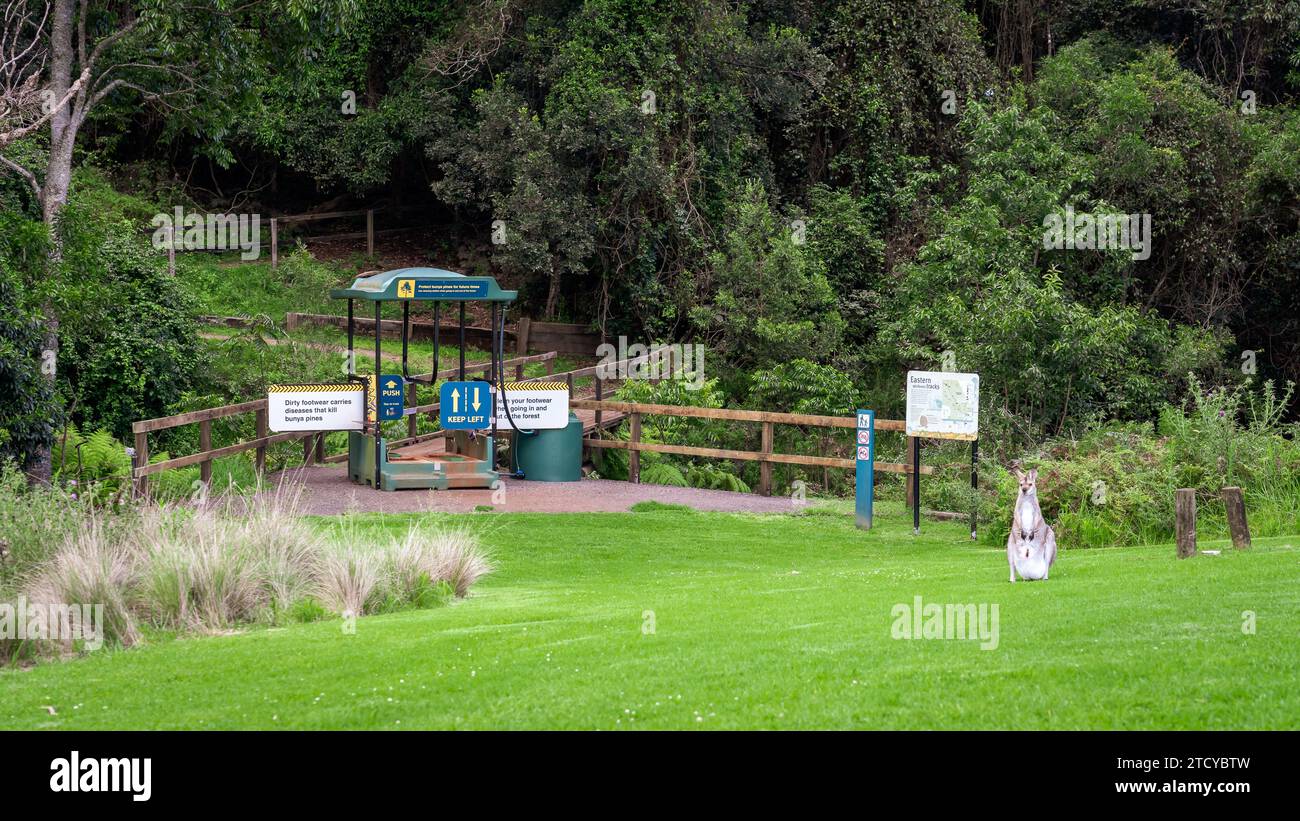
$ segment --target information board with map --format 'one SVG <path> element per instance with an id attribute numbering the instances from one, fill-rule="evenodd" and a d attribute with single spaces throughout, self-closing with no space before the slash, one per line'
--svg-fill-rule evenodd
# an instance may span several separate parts
<path id="1" fill-rule="evenodd" d="M 906 432 L 908 436 L 945 439 L 974 440 L 978 435 L 979 389 L 979 374 L 969 373 L 910 371 L 907 377 L 906 412 Z"/>

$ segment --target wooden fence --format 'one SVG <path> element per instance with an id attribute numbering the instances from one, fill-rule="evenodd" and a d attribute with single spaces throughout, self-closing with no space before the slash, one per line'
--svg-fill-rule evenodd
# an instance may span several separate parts
<path id="1" fill-rule="evenodd" d="M 373 256 L 376 235 L 391 234 L 411 230 L 412 226 L 375 230 L 375 214 L 381 212 L 394 213 L 419 209 L 424 206 L 389 206 L 377 208 L 278 216 L 269 218 L 268 228 L 272 268 L 278 267 L 280 228 L 284 226 L 322 220 L 329 220 L 365 217 L 366 227 L 364 231 L 313 236 L 303 238 L 309 240 L 332 239 L 352 239 L 365 238 L 367 242 L 367 256 Z M 226 248 L 193 248 L 177 247 L 177 236 L 184 236 L 185 226 L 173 226 L 167 230 L 168 274 L 175 276 L 175 255 L 178 250 L 221 252 L 232 249 Z M 157 229 L 153 227 L 141 229 L 146 233 L 154 233 Z"/>
<path id="2" fill-rule="evenodd" d="M 527 317 L 522 317 L 518 320 L 516 336 L 518 354 L 525 354 L 529 349 L 540 350 L 551 350 L 590 357 L 596 356 L 597 349 L 603 340 L 600 334 L 590 330 L 587 325 L 535 321 Z"/>
<path id="3" fill-rule="evenodd" d="M 772 464 L 788 464 L 852 469 L 856 467 L 855 459 L 774 452 L 775 425 L 855 429 L 856 418 L 743 410 L 577 399 L 570 401 L 571 408 L 618 413 L 628 417 L 630 437 L 628 441 L 600 438 L 583 438 L 584 445 L 591 448 L 609 448 L 629 451 L 629 481 L 640 482 L 640 452 L 650 452 L 731 460 L 760 462 L 760 494 L 771 495 Z M 668 416 L 757 423 L 762 425 L 760 451 L 747 451 L 647 442 L 641 440 L 641 421 L 645 415 Z M 933 474 L 935 467 L 876 461 L 874 470 L 888 473 L 913 474 L 919 466 L 920 474 Z M 904 421 L 879 419 L 875 420 L 876 431 L 905 431 Z"/>
<path id="4" fill-rule="evenodd" d="M 212 460 L 251 450 L 255 451 L 255 468 L 260 473 L 264 471 L 267 449 L 270 445 L 303 439 L 305 464 L 346 460 L 346 453 L 327 456 L 324 451 L 324 431 L 300 431 L 271 434 L 268 428 L 267 399 L 262 399 L 142 421 L 133 422 L 134 448 L 132 475 L 136 495 L 146 495 L 148 476 L 167 471 L 199 464 L 202 482 L 210 481 Z M 199 451 L 193 454 L 149 464 L 149 433 L 198 423 L 200 436 Z M 211 424 L 213 420 L 248 413 L 255 414 L 255 439 L 218 448 L 211 447 Z M 446 430 L 417 437 L 418 414 L 437 413 L 440 406 L 435 403 L 408 408 L 408 438 L 389 443 L 394 447 L 447 435 Z M 504 368 L 514 368 L 516 379 L 522 381 L 525 364 L 544 363 L 548 378 L 554 379 L 555 351 L 515 358 L 503 362 Z M 480 373 L 486 377 L 492 367 L 490 362 L 466 363 L 466 374 Z M 437 372 L 438 380 L 459 376 L 459 367 Z M 564 374 L 572 390 L 573 379 L 584 371 Z M 416 378 L 427 379 L 431 374 L 418 374 Z"/>
<path id="5" fill-rule="evenodd" d="M 595 433 L 627 418 L 630 436 L 628 441 L 588 436 L 581 441 L 588 448 L 629 450 L 629 481 L 640 482 L 640 452 L 650 452 L 760 463 L 759 493 L 771 495 L 773 464 L 853 469 L 857 462 L 850 458 L 774 452 L 776 424 L 835 429 L 855 429 L 856 418 L 615 401 L 604 400 L 605 378 L 623 366 L 646 363 L 648 356 L 590 366 L 558 374 L 554 373 L 555 351 L 505 360 L 503 367 L 514 369 L 516 381 L 522 381 L 525 364 L 543 362 L 547 374 L 534 379 L 565 379 L 572 397 L 576 380 L 594 377 L 595 399 L 570 399 L 570 409 L 592 411 L 594 423 L 584 426 Z M 302 440 L 304 465 L 346 461 L 347 453 L 325 454 L 323 431 L 269 433 L 266 398 L 242 403 L 134 422 L 135 450 L 132 475 L 136 494 L 146 495 L 148 476 L 199 463 L 202 482 L 210 481 L 212 460 L 254 449 L 256 471 L 264 472 L 267 448 L 281 442 Z M 644 416 L 667 416 L 753 423 L 761 425 L 759 450 L 747 451 L 642 441 L 641 431 Z M 200 425 L 200 452 L 149 464 L 148 433 L 191 424 Z M 211 421 L 244 413 L 255 413 L 256 438 L 215 449 L 211 447 Z M 441 406 L 437 402 L 407 407 L 407 437 L 388 444 L 395 448 L 449 436 L 452 431 L 416 432 L 419 414 L 438 415 Z M 918 451 L 909 445 L 913 463 L 875 462 L 875 471 L 899 474 L 934 474 L 936 467 L 920 465 Z M 903 420 L 875 419 L 876 431 L 905 432 Z M 466 372 L 488 375 L 491 362 L 467 363 Z M 438 380 L 459 376 L 458 367 L 437 372 Z M 420 374 L 417 378 L 426 379 L 431 374 Z"/>
<path id="6" fill-rule="evenodd" d="M 270 218 L 271 263 L 273 268 L 278 267 L 279 245 L 279 230 L 281 226 L 323 220 L 329 220 L 365 217 L 366 227 L 364 231 L 333 234 L 311 237 L 306 239 L 355 239 L 364 237 L 367 242 L 367 256 L 374 256 L 374 242 L 376 234 L 389 234 L 409 230 L 409 228 L 397 228 L 375 231 L 375 213 L 380 212 L 398 213 L 402 211 L 417 210 L 423 206 L 390 206 L 388 207 L 282 216 Z"/>

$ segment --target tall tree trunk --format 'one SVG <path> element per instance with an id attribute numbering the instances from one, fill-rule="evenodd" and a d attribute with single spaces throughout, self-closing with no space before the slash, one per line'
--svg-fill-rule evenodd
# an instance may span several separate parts
<path id="1" fill-rule="evenodd" d="M 561 273 L 559 261 L 557 257 L 553 257 L 550 279 L 544 313 L 546 318 L 553 320 L 556 315 L 556 311 L 560 294 L 561 278 Z"/>
<path id="2" fill-rule="evenodd" d="M 42 218 L 51 236 L 50 253 L 47 265 L 50 282 L 55 281 L 62 261 L 62 246 L 57 224 L 61 212 L 66 203 L 71 178 L 73 154 L 78 124 L 73 105 L 69 104 L 56 111 L 50 120 L 51 136 L 46 176 L 41 189 Z M 53 11 L 51 33 L 50 89 L 56 99 L 62 99 L 72 84 L 74 16 L 74 0 L 57 0 Z M 51 393 L 57 392 L 57 367 L 59 347 L 59 319 L 54 304 L 48 300 L 43 306 L 44 328 L 41 356 L 41 372 L 50 383 Z M 28 466 L 29 480 L 38 483 L 50 483 L 52 476 L 52 457 L 50 445 L 43 445 L 32 458 Z"/>

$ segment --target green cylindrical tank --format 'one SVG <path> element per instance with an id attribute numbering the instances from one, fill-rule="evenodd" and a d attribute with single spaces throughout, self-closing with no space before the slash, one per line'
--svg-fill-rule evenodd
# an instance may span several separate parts
<path id="1" fill-rule="evenodd" d="M 583 424 L 575 414 L 570 413 L 567 427 L 560 429 L 538 430 L 531 434 L 513 433 L 511 448 L 511 461 L 514 473 L 522 473 L 525 480 L 552 482 L 571 482 L 581 480 L 582 437 Z"/>

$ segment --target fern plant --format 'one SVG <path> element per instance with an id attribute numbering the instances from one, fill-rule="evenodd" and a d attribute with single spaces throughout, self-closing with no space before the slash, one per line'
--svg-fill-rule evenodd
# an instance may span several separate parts
<path id="1" fill-rule="evenodd" d="M 105 501 L 123 488 L 130 476 L 131 458 L 125 447 L 106 430 L 98 430 L 86 436 L 70 423 L 64 437 L 56 443 L 53 456 L 56 477 L 89 501 Z"/>
<path id="2" fill-rule="evenodd" d="M 690 486 L 700 488 L 724 490 L 734 492 L 748 493 L 751 489 L 744 481 L 734 474 L 710 463 L 691 466 L 687 474 L 687 480 Z"/>
<path id="3" fill-rule="evenodd" d="M 659 462 L 648 466 L 641 471 L 641 481 L 645 483 L 679 487 L 687 487 L 688 483 L 681 470 L 668 462 Z"/>

